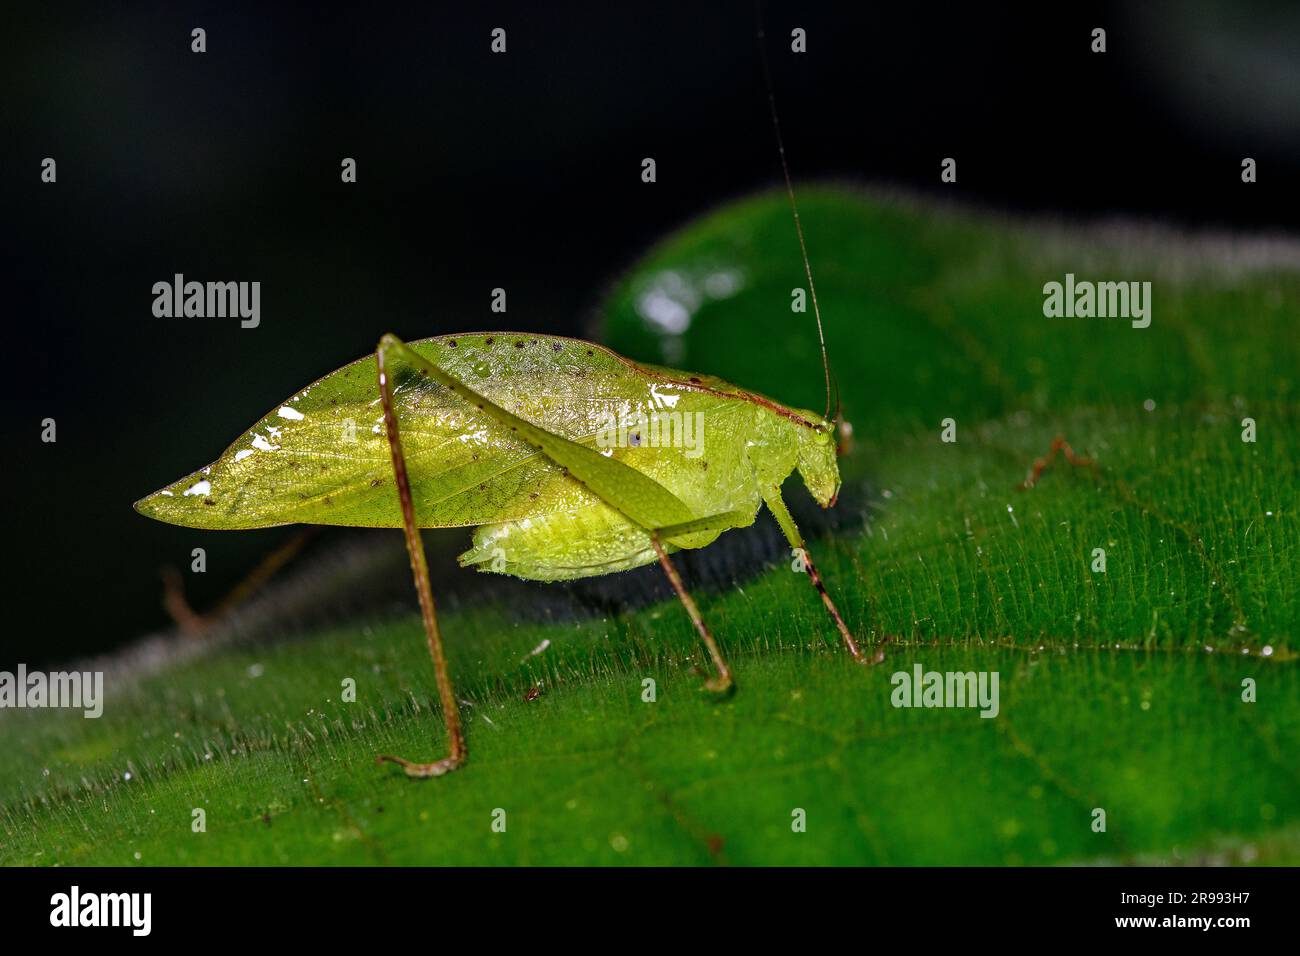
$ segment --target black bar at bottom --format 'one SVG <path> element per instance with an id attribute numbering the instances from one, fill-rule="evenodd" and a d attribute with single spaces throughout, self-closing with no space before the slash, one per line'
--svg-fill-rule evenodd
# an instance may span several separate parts
<path id="1" fill-rule="evenodd" d="M 8 941 L 32 934 L 81 935 L 82 939 L 118 937 L 129 946 L 136 939 L 213 943 L 287 940 L 298 943 L 431 941 L 453 929 L 456 938 L 530 948 L 561 937 L 607 941 L 604 945 L 656 941 L 662 946 L 716 932 L 732 944 L 748 938 L 771 945 L 775 935 L 811 941 L 851 924 L 856 934 L 900 934 L 926 942 L 1019 939 L 1209 939 L 1223 943 L 1278 936 L 1293 922 L 1295 871 L 1288 869 L 804 869 L 659 870 L 239 869 L 13 869 L 0 871 L 0 912 Z M 117 926 L 70 925 L 116 919 Z M 144 897 L 119 894 L 149 894 L 145 936 Z"/>

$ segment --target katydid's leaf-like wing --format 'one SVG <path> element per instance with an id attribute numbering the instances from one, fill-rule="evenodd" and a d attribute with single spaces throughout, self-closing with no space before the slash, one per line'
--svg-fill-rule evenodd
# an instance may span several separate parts
<path id="1" fill-rule="evenodd" d="M 715 380 L 638 366 L 600 347 L 574 339 L 505 333 L 472 333 L 410 342 L 412 349 L 499 405 L 539 427 L 612 456 L 649 475 L 684 501 L 698 515 L 757 506 L 751 471 L 744 455 L 744 441 L 767 414 L 739 390 Z M 308 386 L 273 409 L 209 465 L 136 503 L 139 512 L 173 524 L 208 529 L 241 529 L 300 523 L 399 528 L 401 521 L 372 355 L 351 363 Z M 394 399 L 411 481 L 417 521 L 423 527 L 471 526 L 593 506 L 598 500 L 541 452 L 444 386 L 400 364 L 394 367 Z M 636 424 L 653 418 L 666 424 L 656 441 Z"/>

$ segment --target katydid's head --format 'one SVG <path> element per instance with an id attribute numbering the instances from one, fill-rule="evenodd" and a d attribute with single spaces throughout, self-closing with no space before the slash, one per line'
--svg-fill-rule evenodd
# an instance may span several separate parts
<path id="1" fill-rule="evenodd" d="M 795 425 L 798 436 L 798 448 L 797 469 L 808 490 L 822 507 L 832 507 L 837 499 L 841 483 L 837 460 L 837 442 L 834 423 L 808 415 L 814 426 L 801 423 Z"/>

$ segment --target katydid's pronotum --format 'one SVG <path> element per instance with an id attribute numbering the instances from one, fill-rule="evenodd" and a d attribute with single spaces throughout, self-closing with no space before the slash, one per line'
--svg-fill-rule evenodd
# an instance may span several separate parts
<path id="1" fill-rule="evenodd" d="M 769 80 L 769 103 L 821 346 L 828 404 L 824 415 L 792 408 L 710 376 L 636 363 L 597 345 L 576 339 L 507 332 L 458 334 L 405 343 L 391 334 L 383 336 L 374 356 L 360 359 L 316 381 L 285 401 L 236 441 L 216 462 L 135 503 L 138 512 L 165 522 L 202 529 L 252 529 L 293 523 L 403 528 L 449 740 L 449 755 L 429 764 L 383 755 L 413 777 L 441 776 L 465 762 L 467 749 L 440 635 L 420 528 L 474 527 L 472 547 L 459 557 L 462 565 L 543 582 L 623 571 L 658 560 L 709 653 L 715 672 L 704 685 L 717 694 L 733 689 L 732 673 L 669 555 L 676 550 L 706 547 L 725 531 L 750 525 L 765 503 L 798 556 L 853 659 L 863 661 L 860 649 L 832 600 L 781 495 L 781 484 L 795 470 L 821 506 L 832 507 L 840 489 L 836 427 L 830 416 L 830 375 L 818 306 Z M 702 423 L 689 447 L 677 440 L 690 423 Z"/>

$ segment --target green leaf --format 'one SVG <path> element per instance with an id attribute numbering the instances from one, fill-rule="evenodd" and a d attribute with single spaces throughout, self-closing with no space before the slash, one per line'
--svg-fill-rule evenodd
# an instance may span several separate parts
<path id="1" fill-rule="evenodd" d="M 1020 223 L 840 190 L 804 190 L 800 205 L 833 363 L 856 438 L 840 504 L 809 543 L 830 589 L 860 636 L 891 637 L 879 667 L 852 665 L 804 575 L 794 574 L 770 522 L 726 536 L 686 570 L 736 675 L 739 693 L 720 703 L 699 692 L 701 654 L 687 619 L 650 568 L 619 579 L 620 612 L 596 611 L 581 589 L 563 589 L 565 614 L 529 610 L 545 586 L 492 581 L 468 591 L 440 577 L 443 627 L 467 718 L 471 763 L 445 778 L 417 784 L 369 762 L 379 752 L 434 759 L 445 745 L 418 619 L 360 621 L 303 639 L 265 644 L 218 635 L 209 653 L 179 652 L 155 673 L 111 673 L 104 718 L 90 721 L 68 712 L 0 711 L 0 863 L 884 863 L 1291 862 L 1300 861 L 1300 678 L 1295 661 L 1300 542 L 1296 518 L 1298 257 L 1291 244 L 1191 237 L 1131 226 L 1080 229 Z M 631 357 L 714 374 L 795 405 L 820 408 L 824 397 L 812 313 L 791 313 L 791 290 L 806 283 L 784 197 L 770 194 L 723 209 L 669 239 L 617 285 L 606 310 L 608 344 Z M 1069 273 L 1088 280 L 1151 280 L 1153 322 L 1044 318 L 1042 286 Z M 999 715 L 983 720 L 975 709 L 895 708 L 892 676 L 923 670 L 999 672 Z M 1016 488 L 1059 432 L 1096 467 L 1052 463 L 1030 490 Z M 463 547 L 464 531 L 435 535 L 439 550 Z M 955 419 L 957 442 L 940 441 L 942 419 Z M 1244 417 L 1257 421 L 1258 441 L 1242 442 Z M 1091 571 L 1094 548 L 1106 549 L 1106 573 Z M 193 809 L 206 810 L 207 832 L 192 832 Z M 339 699 L 347 677 L 356 680 L 356 703 Z M 490 828 L 496 808 L 506 810 L 506 833 Z"/>

